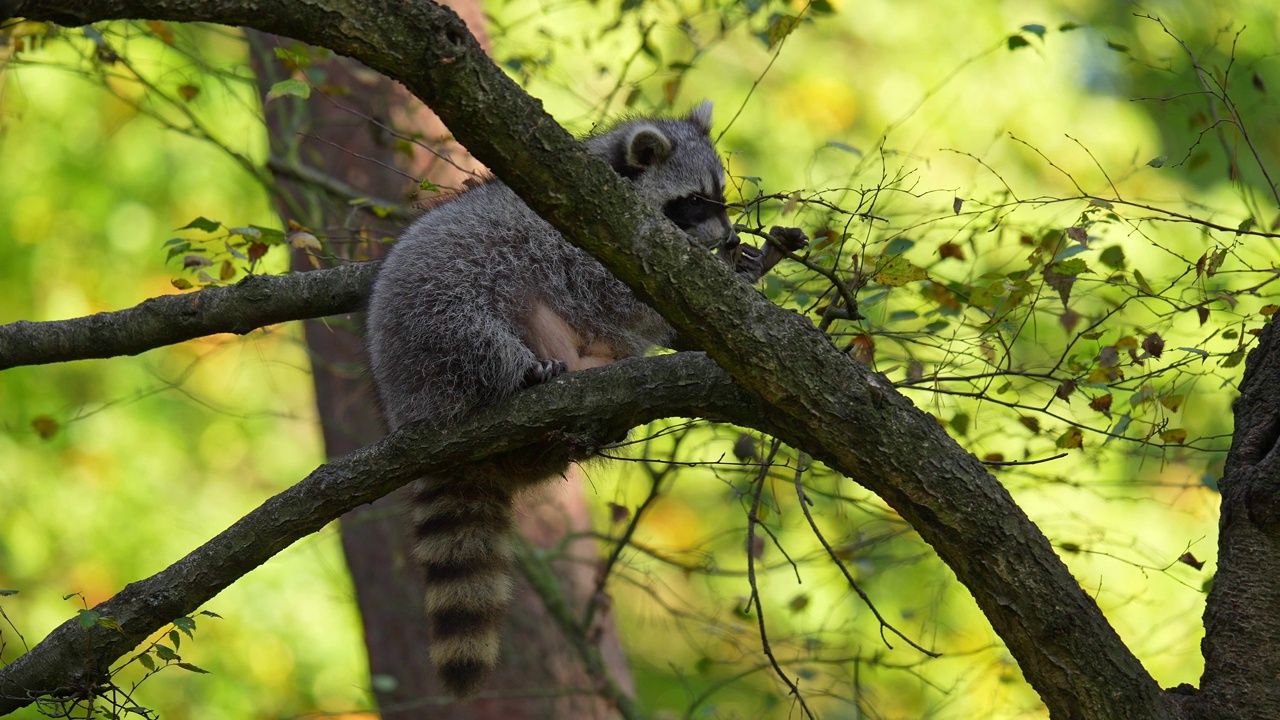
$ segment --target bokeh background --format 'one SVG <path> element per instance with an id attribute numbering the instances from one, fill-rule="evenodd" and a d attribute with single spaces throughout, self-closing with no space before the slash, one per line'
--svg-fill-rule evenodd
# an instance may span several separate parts
<path id="1" fill-rule="evenodd" d="M 958 396 L 926 382 L 906 391 L 976 455 L 1013 460 L 1066 457 L 999 473 L 1162 686 L 1198 681 L 1200 616 L 1215 553 L 1216 479 L 1231 430 L 1230 407 L 1243 349 L 1275 296 L 1263 283 L 1278 254 L 1275 241 L 1136 219 L 1160 213 L 1121 208 L 1122 223 L 1067 198 L 1084 191 L 1207 218 L 1228 228 L 1272 226 L 1278 202 L 1259 166 L 1276 174 L 1280 20 L 1272 2 L 1005 2 L 637 3 L 518 0 L 486 3 L 494 57 L 575 133 L 622 113 L 682 111 L 709 97 L 739 200 L 778 193 L 765 211 L 811 231 L 834 223 L 812 198 L 883 217 L 882 224 L 844 216 L 856 257 L 901 254 L 955 294 L 1010 282 L 1048 229 L 1092 224 L 1071 309 L 1090 321 L 1123 304 L 1091 346 L 1073 355 L 1062 304 L 1049 288 L 1011 328 L 988 327 L 919 285 L 869 284 L 859 297 L 866 320 L 831 329 L 841 343 L 874 336 L 876 367 L 900 383 L 920 378 L 914 368 L 962 376 L 995 365 L 1014 372 Z M 880 632 L 871 615 L 821 553 L 782 472 L 771 478 L 765 505 L 778 542 L 746 547 L 747 468 L 713 464 L 679 470 L 646 514 L 610 590 L 643 707 L 657 717 L 775 718 L 797 712 L 760 658 L 756 619 L 747 610 L 746 552 L 755 552 L 772 641 L 827 718 L 1039 718 L 1046 714 L 966 591 L 899 518 L 850 483 L 809 471 L 821 527 L 890 623 L 944 657 L 932 660 Z M 0 373 L 0 590 L 2 661 L 7 662 L 76 612 L 163 568 L 323 462 L 306 349 L 294 324 L 235 337 L 215 336 L 131 357 L 11 369 Z M 182 228 L 201 215 L 232 227 L 281 225 L 253 175 L 267 148 L 244 42 L 234 29 L 136 23 L 82 31 L 8 25 L 0 62 L 0 323 L 80 317 L 226 278 L 197 275 L 167 256 L 170 238 L 205 239 Z M 291 547 L 214 599 L 178 652 L 209 675 L 170 668 L 148 679 L 137 696 L 163 718 L 373 717 L 360 623 L 333 526 Z M 635 509 L 666 465 L 640 462 L 641 456 L 708 462 L 733 457 L 740 432 L 697 425 L 680 439 L 640 436 L 628 459 L 587 469 L 602 534 L 616 530 L 617 506 Z M 1158 330 L 1170 351 L 1151 380 L 1117 392 L 1114 414 L 1103 415 L 1079 399 L 1040 416 L 1055 387 L 1026 377 L 1067 356 L 1087 375 L 1100 347 Z M 1223 130 L 1202 82 L 1229 94 L 1256 147 Z M 794 266 L 764 290 L 802 309 L 818 294 Z M 1213 278 L 1193 273 L 1197 256 L 1225 249 Z M 256 269 L 281 273 L 289 261 L 279 246 Z M 1167 300 L 1119 302 L 1141 283 Z M 1071 427 L 1084 427 L 1083 448 L 1062 447 Z M 1124 253 L 1121 268 L 1100 258 L 1112 246 Z M 938 254 L 946 242 L 964 248 L 962 259 Z M 99 36 L 124 59 L 104 62 Z M 799 17 L 789 34 L 777 18 Z"/>

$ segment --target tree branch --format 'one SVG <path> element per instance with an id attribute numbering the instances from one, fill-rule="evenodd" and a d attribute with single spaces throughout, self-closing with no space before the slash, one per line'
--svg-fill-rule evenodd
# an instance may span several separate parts
<path id="1" fill-rule="evenodd" d="M 17 366 L 132 355 L 166 345 L 218 333 L 244 334 L 274 323 L 332 315 L 359 310 L 372 285 L 377 263 L 356 263 L 325 270 L 279 276 L 249 275 L 235 285 L 149 299 L 132 308 L 68 320 L 37 322 L 22 321 L 0 326 L 0 371 Z"/>
<path id="2" fill-rule="evenodd" d="M 1079 586 L 1044 537 L 985 468 L 884 380 L 843 354 L 804 318 L 775 306 L 732 275 L 719 261 L 697 250 L 600 160 L 592 157 L 490 61 L 454 14 L 431 4 L 398 0 L 0 0 L 0 12 L 75 25 L 106 19 L 135 18 L 244 24 L 334 49 L 399 80 L 437 112 L 462 143 L 570 241 L 595 256 L 731 374 L 745 390 L 768 406 L 753 423 L 786 426 L 785 438 L 880 495 L 929 542 L 970 591 L 1055 718 L 1161 718 L 1170 716 L 1160 689 L 1107 622 L 1094 601 Z"/>
<path id="3" fill-rule="evenodd" d="M 723 371 L 701 353 L 682 353 L 670 356 L 624 361 L 603 369 L 569 374 L 518 395 L 509 402 L 444 429 L 422 421 L 334 462 L 321 466 L 299 483 L 272 498 L 208 542 L 158 574 L 126 586 L 119 594 L 93 608 L 103 617 L 119 622 L 120 631 L 99 626 L 83 630 L 75 618 L 64 623 L 28 652 L 0 671 L 0 715 L 10 713 L 45 695 L 68 695 L 102 678 L 112 663 L 176 618 L 191 614 L 227 586 L 299 539 L 318 530 L 347 511 L 375 500 L 416 478 L 552 437 L 568 442 L 594 443 L 594 439 L 619 437 L 636 425 L 667 416 L 700 417 L 735 422 L 768 416 L 766 410 L 739 389 Z"/>

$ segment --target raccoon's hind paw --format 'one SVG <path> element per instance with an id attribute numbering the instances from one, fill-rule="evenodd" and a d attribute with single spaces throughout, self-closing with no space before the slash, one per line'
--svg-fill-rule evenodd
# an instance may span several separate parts
<path id="1" fill-rule="evenodd" d="M 566 363 L 557 359 L 537 360 L 526 370 L 523 380 L 523 387 L 527 388 L 548 382 L 567 371 Z"/>

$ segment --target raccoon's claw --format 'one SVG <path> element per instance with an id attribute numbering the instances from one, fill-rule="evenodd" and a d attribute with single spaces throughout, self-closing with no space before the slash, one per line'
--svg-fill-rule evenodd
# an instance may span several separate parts
<path id="1" fill-rule="evenodd" d="M 765 250 L 743 243 L 733 248 L 730 253 L 736 273 L 752 281 L 759 279 L 767 270 L 765 266 Z"/>
<path id="2" fill-rule="evenodd" d="M 799 251 L 807 246 L 809 239 L 802 229 L 792 227 L 772 226 L 768 234 L 776 241 L 788 249 L 793 252 Z"/>
<path id="3" fill-rule="evenodd" d="M 537 360 L 527 369 L 523 379 L 523 387 L 526 388 L 545 383 L 567 371 L 567 365 L 563 362 L 555 358 L 547 360 Z"/>

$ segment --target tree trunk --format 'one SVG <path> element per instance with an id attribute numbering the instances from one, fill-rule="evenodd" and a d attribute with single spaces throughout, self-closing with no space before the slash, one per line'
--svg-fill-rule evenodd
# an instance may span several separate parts
<path id="1" fill-rule="evenodd" d="M 363 621 L 373 689 L 383 718 L 481 718 L 611 717 L 610 705 L 594 695 L 599 683 L 590 679 L 557 623 L 548 616 L 543 600 L 521 579 L 505 630 L 502 662 L 484 694 L 466 705 L 439 707 L 448 701 L 431 668 L 420 575 L 410 560 L 400 511 L 403 491 L 344 515 L 340 535 Z M 343 57 L 324 62 L 325 84 L 347 88 L 349 93 L 300 100 L 289 97 L 275 99 L 265 107 L 274 164 L 287 167 L 298 161 L 369 196 L 401 200 L 416 184 L 391 169 L 401 164 L 412 177 L 426 177 L 442 188 L 457 187 L 478 165 L 452 141 L 434 142 L 449 135 L 439 120 L 399 85 Z M 304 323 L 305 339 L 311 354 L 317 406 L 328 458 L 338 458 L 381 437 L 384 430 L 365 369 L 360 315 L 352 314 Z M 354 213 L 348 203 L 310 184 L 278 174 L 278 212 L 331 238 L 325 250 L 344 260 L 378 255 L 383 247 L 363 241 L 396 235 L 399 229 L 368 213 Z M 567 532 L 587 530 L 590 521 L 576 472 L 569 482 L 522 500 L 517 512 L 521 528 L 534 544 L 544 548 L 556 546 Z M 292 41 L 256 32 L 249 33 L 261 95 L 284 76 L 273 48 L 290 46 Z M 556 564 L 562 591 L 571 608 L 581 610 L 594 586 L 590 563 Z M 629 675 L 612 625 L 606 622 L 600 646 L 614 680 L 629 691 Z M 440 156 L 415 147 L 412 161 L 396 150 L 395 138 L 385 128 L 419 132 Z M 472 1 L 459 8 L 478 37 L 483 37 L 479 8 Z M 314 269 L 312 256 L 299 252 L 294 255 L 295 270 Z M 590 542 L 574 544 L 575 556 L 591 558 L 597 548 Z M 361 241 L 342 245 L 332 241 L 344 235 Z"/>
<path id="2" fill-rule="evenodd" d="M 1204 614 L 1205 637 L 1201 644 L 1206 666 L 1201 681 L 1200 698 L 1211 710 L 1205 717 L 1242 718 L 1280 718 L 1280 477 L 1280 334 L 1274 321 L 1261 332 L 1258 346 L 1250 352 L 1238 399 L 1234 404 L 1235 427 L 1220 486 L 1222 496 L 1218 564 Z"/>

